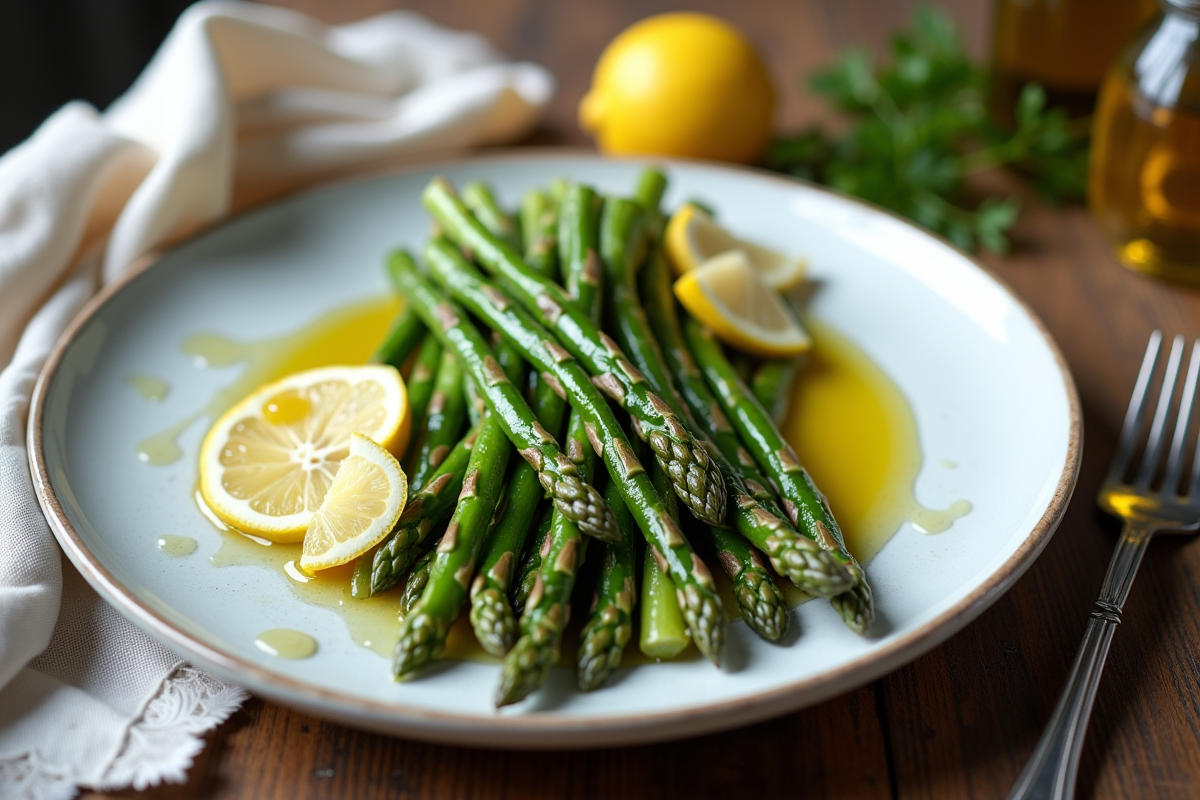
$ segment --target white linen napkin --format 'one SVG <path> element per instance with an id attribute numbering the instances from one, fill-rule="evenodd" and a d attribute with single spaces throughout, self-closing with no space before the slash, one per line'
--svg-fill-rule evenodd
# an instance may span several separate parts
<path id="1" fill-rule="evenodd" d="M 0 707 L 0 798 L 67 798 L 81 787 L 109 789 L 179 781 L 204 743 L 197 737 L 225 719 L 244 700 L 244 693 L 193 668 L 146 636 L 97 597 L 59 551 L 34 496 L 25 447 L 28 403 L 34 380 L 57 336 L 100 284 L 118 277 L 140 256 L 215 223 L 234 207 L 380 160 L 511 140 L 529 131 L 553 90 L 553 78 L 537 65 L 507 62 L 480 37 L 441 28 L 414 14 L 395 12 L 335 28 L 290 11 L 238 2 L 207 0 L 187 9 L 132 89 L 102 115 L 84 103 L 69 104 L 46 121 L 28 141 L 0 157 Z"/>

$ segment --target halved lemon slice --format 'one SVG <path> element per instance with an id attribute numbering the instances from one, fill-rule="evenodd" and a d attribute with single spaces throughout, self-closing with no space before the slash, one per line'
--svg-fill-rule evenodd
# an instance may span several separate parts
<path id="1" fill-rule="evenodd" d="M 320 507 L 342 460 L 348 456 L 351 433 L 364 433 L 394 453 L 401 452 L 409 440 L 411 423 L 405 386 L 396 368 L 386 365 L 324 367 L 297 373 L 259 388 L 224 414 L 209 430 L 200 451 L 200 490 L 204 500 L 219 519 L 237 530 L 280 542 L 301 542 L 314 513 Z"/>
<path id="2" fill-rule="evenodd" d="M 811 339 L 798 322 L 778 292 L 764 285 L 755 269 L 742 251 L 732 250 L 715 257 L 687 272 L 673 284 L 675 295 L 692 316 L 710 328 L 720 339 L 733 347 L 753 355 L 771 358 L 783 358 L 797 355 L 811 348 Z"/>
<path id="3" fill-rule="evenodd" d="M 352 433 L 348 457 L 342 461 L 320 507 L 313 516 L 304 536 L 300 568 L 308 573 L 346 563 L 365 552 L 387 536 L 396 523 L 406 503 L 408 490 L 407 480 L 397 460 L 390 452 L 368 437 L 358 433 Z"/>
<path id="4" fill-rule="evenodd" d="M 793 258 L 736 237 L 715 223 L 709 214 L 695 205 L 687 204 L 671 217 L 665 233 L 664 242 L 667 256 L 677 275 L 682 275 L 710 259 L 732 250 L 741 250 L 766 286 L 779 291 L 785 291 L 801 283 L 806 272 L 803 259 Z"/>

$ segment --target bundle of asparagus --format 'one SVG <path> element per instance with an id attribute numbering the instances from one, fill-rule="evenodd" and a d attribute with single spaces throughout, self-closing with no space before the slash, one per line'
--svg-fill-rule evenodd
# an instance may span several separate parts
<path id="1" fill-rule="evenodd" d="M 487 186 L 471 182 L 458 193 L 442 178 L 430 182 L 422 197 L 437 230 L 424 249 L 424 270 L 403 250 L 388 259 L 389 275 L 407 301 L 375 360 L 398 365 L 413 360 L 408 386 L 417 425 L 405 463 L 411 477 L 412 497 L 393 533 L 355 566 L 354 596 L 378 595 L 406 579 L 394 668 L 397 678 L 409 678 L 443 651 L 448 630 L 465 604 L 481 647 L 504 660 L 496 705 L 514 704 L 542 686 L 559 657 L 580 567 L 589 554 L 596 563 L 592 601 L 576 655 L 579 688 L 593 691 L 617 668 L 632 634 L 635 604 L 642 599 L 641 649 L 660 658 L 676 655 L 691 640 L 703 655 L 719 665 L 727 621 L 711 572 L 700 552 L 716 558 L 733 585 L 735 600 L 749 627 L 766 640 L 779 641 L 791 618 L 776 577 L 829 601 L 853 631 L 866 634 L 874 613 L 865 572 L 849 553 L 828 504 L 778 430 L 795 365 L 763 361 L 745 378 L 710 332 L 676 306 L 661 242 L 664 175 L 647 169 L 631 198 L 601 197 L 585 185 L 561 183 L 525 194 L 518 217 L 504 213 Z"/>

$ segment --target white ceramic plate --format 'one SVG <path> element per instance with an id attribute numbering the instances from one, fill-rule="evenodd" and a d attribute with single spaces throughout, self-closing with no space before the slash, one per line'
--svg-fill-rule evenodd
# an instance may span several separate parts
<path id="1" fill-rule="evenodd" d="M 640 165 L 584 155 L 550 153 L 489 157 L 347 183 L 303 194 L 250 213 L 185 243 L 90 305 L 60 343 L 41 376 L 31 417 L 31 459 L 42 505 L 66 552 L 97 590 L 143 629 L 193 662 L 267 697 L 361 727 L 430 740 L 504 747 L 584 747 L 694 735 L 778 715 L 862 685 L 924 653 L 963 627 L 1008 589 L 1043 549 L 1066 507 L 1077 473 L 1082 431 L 1074 386 L 1056 347 L 1026 307 L 969 257 L 895 217 L 823 190 L 755 172 L 697 163 L 670 163 L 669 205 L 694 196 L 714 201 L 729 227 L 779 249 L 808 255 L 812 276 L 823 283 L 812 309 L 847 335 L 892 377 L 914 407 L 926 467 L 917 482 L 917 497 L 933 508 L 967 497 L 975 509 L 945 534 L 926 537 L 906 525 L 869 566 L 881 620 L 873 639 L 851 635 L 826 603 L 807 603 L 793 612 L 800 635 L 786 647 L 762 644 L 739 622 L 731 627 L 731 648 L 746 654 L 735 671 L 717 671 L 704 661 L 625 669 L 609 688 L 586 695 L 573 691 L 573 672 L 558 669 L 537 701 L 502 713 L 492 711 L 495 666 L 463 662 L 410 683 L 392 683 L 385 660 L 351 642 L 337 613 L 302 604 L 285 585 L 254 566 L 213 569 L 205 563 L 222 536 L 198 514 L 191 498 L 197 449 L 207 423 L 197 423 L 181 437 L 185 458 L 167 467 L 149 467 L 134 456 L 134 443 L 184 417 L 231 379 L 229 370 L 196 370 L 180 352 L 181 342 L 196 332 L 219 332 L 241 341 L 282 335 L 338 306 L 387 292 L 382 257 L 397 244 L 419 247 L 430 225 L 418 197 L 430 176 L 487 180 L 511 203 L 528 187 L 565 175 L 615 193 L 629 193 Z M 286 662 L 260 652 L 252 642 L 262 629 L 295 626 L 298 619 L 322 643 L 316 657 Z M 161 376 L 173 386 L 171 396 L 154 407 L 140 401 L 125 382 L 131 373 Z M 196 538 L 200 548 L 192 558 L 168 559 L 152 545 L 165 532 Z M 953 473 L 935 466 L 944 457 L 959 463 Z"/>

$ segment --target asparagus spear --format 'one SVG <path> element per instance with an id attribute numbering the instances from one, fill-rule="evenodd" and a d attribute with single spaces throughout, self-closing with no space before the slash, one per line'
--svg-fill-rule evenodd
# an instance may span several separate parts
<path id="1" fill-rule="evenodd" d="M 643 583 L 641 595 L 641 615 L 639 635 L 639 650 L 648 657 L 658 659 L 673 659 L 686 649 L 688 642 L 688 627 L 681 613 L 680 605 L 672 585 L 648 548 L 643 558 Z"/>
<path id="2" fill-rule="evenodd" d="M 863 569 L 846 548 L 843 535 L 824 497 L 801 464 L 793 449 L 784 439 L 766 411 L 738 375 L 711 332 L 695 320 L 687 318 L 684 325 L 685 335 L 695 359 L 729 419 L 763 471 L 770 477 L 780 495 L 789 518 L 820 545 L 841 559 L 855 581 L 850 589 L 831 598 L 831 603 L 851 630 L 865 635 L 873 620 L 874 612 L 872 592 Z"/>
<path id="3" fill-rule="evenodd" d="M 454 353 L 448 350 L 443 350 L 437 371 L 432 394 L 425 417 L 415 443 L 411 450 L 408 467 L 411 482 L 418 486 L 423 485 L 432 471 L 437 469 L 461 436 L 466 419 L 466 403 L 464 394 L 462 366 Z"/>
<path id="4" fill-rule="evenodd" d="M 518 702 L 543 685 L 560 653 L 562 634 L 570 615 L 570 600 L 576 573 L 585 556 L 587 542 L 573 523 L 556 510 L 553 517 L 546 545 L 546 552 L 521 618 L 521 636 L 505 659 L 496 696 L 497 706 Z M 587 256 L 594 254 L 595 227 L 594 204 L 567 209 L 573 215 L 567 222 L 576 235 L 567 242 L 568 281 L 576 290 L 575 298 L 593 318 L 598 318 L 600 309 L 600 295 L 594 274 L 581 274 L 590 262 Z M 581 414 L 572 410 L 565 444 L 567 455 L 578 465 L 582 478 L 592 480 L 596 456 L 587 445 L 586 418 Z"/>
<path id="5" fill-rule="evenodd" d="M 525 461 L 517 463 L 509 479 L 505 505 L 502 513 L 492 530 L 470 594 L 471 604 L 470 619 L 477 638 L 486 652 L 501 658 L 511 647 L 518 631 L 517 620 L 509 600 L 509 591 L 517 564 L 539 504 L 544 496 L 536 471 Z M 536 388 L 533 408 L 540 422 L 550 430 L 560 429 L 566 405 L 547 383 L 540 382 Z"/>
<path id="6" fill-rule="evenodd" d="M 757 551 L 750 547 L 745 540 L 725 528 L 712 527 L 706 531 L 717 554 L 718 561 L 732 582 L 736 601 L 748 626 L 767 641 L 778 641 L 787 631 L 790 619 L 790 611 L 782 594 L 777 588 Z"/>
<path id="7" fill-rule="evenodd" d="M 588 621 L 582 630 L 577 655 L 577 680 L 580 690 L 590 691 L 600 687 L 620 664 L 624 649 L 632 635 L 633 606 L 637 596 L 635 538 L 638 534 L 636 525 L 615 482 L 610 480 L 606 486 L 605 497 L 623 535 L 620 542 L 604 544 L 604 555 Z M 664 584 L 672 589 L 669 578 L 659 572 Z"/>
<path id="8" fill-rule="evenodd" d="M 527 462 L 516 465 L 510 480 L 507 501 L 503 514 L 491 533 L 478 575 L 472 585 L 470 619 L 477 638 L 485 651 L 501 658 L 511 647 L 519 629 L 508 595 L 515 563 L 525 543 L 531 520 L 543 496 L 536 472 Z M 557 274 L 556 241 L 555 230 L 556 214 L 554 201 L 538 190 L 532 190 L 523 197 L 521 208 L 522 242 L 531 265 L 553 279 Z M 534 392 L 533 410 L 539 422 L 553 434 L 561 428 L 566 404 L 547 382 L 538 377 Z M 494 210 L 475 214 L 493 234 L 504 238 L 506 217 Z"/>
<path id="9" fill-rule="evenodd" d="M 643 598 L 643 633 L 639 644 L 644 654 L 657 658 L 673 658 L 686 647 L 688 628 L 679 629 L 682 603 L 677 592 L 672 596 L 668 586 L 664 586 L 665 571 L 662 564 L 652 553 L 648 553 L 657 575 L 644 573 Z M 655 487 L 664 497 L 664 504 L 671 519 L 679 523 L 679 512 L 675 499 L 666 490 L 669 480 L 657 463 L 651 465 L 651 478 Z"/>
<path id="10" fill-rule="evenodd" d="M 428 582 L 432 566 L 437 555 L 437 547 L 432 547 L 423 553 L 412 566 L 401 594 L 399 619 L 403 620 L 417 603 L 421 597 Z"/>
<path id="11" fill-rule="evenodd" d="M 556 202 L 548 193 L 535 189 L 525 193 L 522 199 L 520 213 L 523 247 L 525 259 L 530 268 L 550 280 L 557 280 L 559 268 L 557 235 L 558 217 L 558 210 Z"/>
<path id="12" fill-rule="evenodd" d="M 464 185 L 462 191 L 462 200 L 471 213 L 495 236 L 511 247 L 520 247 L 521 239 L 513 218 L 501 210 L 490 188 L 480 181 L 471 181 Z"/>
<path id="13" fill-rule="evenodd" d="M 559 211 L 557 235 L 562 272 L 566 287 L 579 306 L 591 315 L 592 310 L 599 314 L 601 268 L 598 252 L 598 218 L 599 200 L 594 190 L 584 184 L 571 184 L 564 191 Z"/>
<path id="14" fill-rule="evenodd" d="M 535 319 L 554 332 L 561 348 L 581 361 L 595 377 L 596 384 L 635 418 L 638 435 L 647 441 L 672 481 L 674 491 L 699 519 L 718 524 L 725 513 L 725 485 L 715 464 L 666 403 L 650 389 L 645 379 L 633 366 L 619 348 L 560 286 L 535 273 L 510 246 L 491 234 L 467 209 L 444 179 L 435 179 L 426 187 L 422 199 L 449 238 L 468 251 L 488 270 L 504 279 L 506 287 Z"/>
<path id="15" fill-rule="evenodd" d="M 472 426 L 477 425 L 482 419 L 486 412 L 486 403 L 476 384 L 470 377 L 465 377 L 463 383 L 463 391 L 467 416 Z"/>
<path id="16" fill-rule="evenodd" d="M 427 480 L 409 499 L 395 528 L 370 557 L 369 595 L 379 594 L 397 585 L 417 554 L 421 545 L 428 537 L 429 531 L 446 521 L 454 510 L 455 501 L 464 481 L 471 452 L 478 433 L 477 427 L 464 436 L 438 468 L 429 475 Z M 356 577 L 369 556 L 363 555 L 355 568 Z M 360 586 L 357 576 L 352 586 L 356 591 Z"/>
<path id="17" fill-rule="evenodd" d="M 667 180 L 661 171 L 652 167 L 641 170 L 633 198 L 645 209 L 649 216 L 648 224 L 652 235 L 656 240 L 661 238 L 662 215 L 660 209 L 660 204 L 667 185 Z"/>
<path id="18" fill-rule="evenodd" d="M 465 314 L 428 280 L 418 273 L 410 256 L 400 251 L 389 260 L 389 268 L 393 278 L 409 298 L 417 312 L 442 341 L 444 347 L 458 355 L 485 395 L 493 415 L 520 453 L 539 472 L 539 480 L 557 507 L 586 533 L 595 537 L 612 539 L 619 535 L 600 494 L 578 476 L 578 469 L 559 448 L 556 440 L 537 420 L 520 390 L 503 372 L 482 336 L 466 318 Z M 462 256 L 447 244 L 460 262 Z"/>
<path id="19" fill-rule="evenodd" d="M 512 605 L 517 614 L 522 615 L 527 601 L 539 573 L 540 567 L 546 554 L 552 517 L 552 509 L 548 507 L 539 520 L 536 529 L 536 534 L 530 542 L 523 559 L 512 591 Z"/>
<path id="20" fill-rule="evenodd" d="M 423 423 L 434 391 L 437 369 L 440 363 L 442 350 L 440 343 L 433 337 L 428 337 L 422 342 L 406 384 L 411 419 L 419 425 Z M 409 449 L 413 449 L 420 432 L 414 436 Z M 409 487 L 415 490 L 420 488 L 414 484 Z"/>
<path id="21" fill-rule="evenodd" d="M 435 552 L 427 583 L 419 599 L 402 621 L 393 664 L 394 674 L 399 680 L 407 677 L 440 655 L 449 629 L 467 596 L 476 561 L 482 548 L 502 488 L 512 446 L 507 437 L 501 416 L 493 410 L 483 420 L 468 463 L 467 472 L 454 514 Z M 510 385 L 520 377 L 521 359 L 512 347 L 500 347 L 500 361 L 496 369 Z"/>
<path id="22" fill-rule="evenodd" d="M 472 265 L 466 262 L 456 248 L 445 240 L 434 240 L 426 251 L 432 273 L 485 324 L 503 333 L 533 365 L 553 376 L 574 410 L 585 416 L 589 441 L 605 463 L 611 477 L 617 483 L 644 537 L 669 569 L 672 581 L 683 599 L 683 609 L 690 630 L 701 652 L 718 663 L 726 620 L 709 571 L 689 545 L 678 525 L 666 515 L 660 495 L 655 489 L 605 399 L 582 366 L 553 342 L 552 335 L 494 286 L 484 281 Z"/>
<path id="23" fill-rule="evenodd" d="M 750 387 L 755 398 L 767 411 L 771 419 L 777 426 L 782 424 L 787 412 L 790 399 L 790 390 L 801 360 L 802 359 L 766 359 L 751 372 Z"/>
<path id="24" fill-rule="evenodd" d="M 736 436 L 710 398 L 698 408 L 695 415 L 679 394 L 645 310 L 639 298 L 634 271 L 636 265 L 631 221 L 639 212 L 632 201 L 617 199 L 606 202 L 601 228 L 602 254 L 610 303 L 610 329 L 638 368 L 668 405 L 685 420 L 701 443 L 708 447 L 736 501 L 729 509 L 729 522 L 770 556 L 775 565 L 802 589 L 817 596 L 832 597 L 850 588 L 851 578 L 840 561 L 789 527 L 771 501 L 760 477 L 753 470 L 753 460 L 740 445 Z M 673 301 L 662 298 L 662 292 L 650 287 L 649 296 L 658 298 L 653 327 L 667 347 L 677 351 L 681 348 Z M 656 246 L 643 270 L 664 270 L 660 251 Z M 696 418 L 709 418 L 717 444 L 704 435 Z M 733 457 L 739 460 L 740 468 L 729 462 Z M 692 367 L 695 380 L 703 382 Z M 750 470 L 749 481 L 742 476 Z"/>
<path id="25" fill-rule="evenodd" d="M 370 359 L 374 363 L 387 363 L 401 370 L 408 358 L 427 334 L 424 324 L 407 303 L 405 304 L 396 315 L 384 340 Z"/>
<path id="26" fill-rule="evenodd" d="M 520 623 L 522 635 L 505 657 L 495 701 L 498 707 L 518 702 L 543 685 L 559 656 L 562 636 L 570 615 L 570 598 L 576 574 L 586 552 L 587 542 L 575 524 L 556 509 L 543 549 L 542 561 L 525 604 Z M 586 437 L 581 424 L 570 424 L 567 442 L 567 452 L 579 456 L 578 466 L 583 479 L 589 479 L 591 470 L 585 457 Z M 571 423 L 581 417 L 574 415 Z"/>

